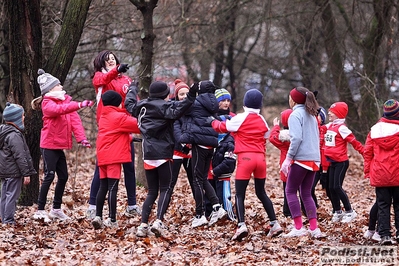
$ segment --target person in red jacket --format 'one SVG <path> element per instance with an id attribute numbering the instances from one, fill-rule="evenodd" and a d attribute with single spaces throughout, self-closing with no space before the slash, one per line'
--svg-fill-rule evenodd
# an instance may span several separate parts
<path id="1" fill-rule="evenodd" d="M 291 113 L 292 113 L 292 109 L 285 109 L 281 114 L 281 123 L 284 129 L 280 130 L 280 120 L 276 117 L 273 121 L 274 126 L 271 130 L 269 140 L 274 146 L 280 150 L 280 159 L 279 163 L 280 167 L 285 159 L 290 145 L 290 138 L 288 126 L 288 119 Z M 285 192 L 287 177 L 283 172 L 280 172 L 280 178 L 283 183 L 284 202 L 283 203 L 283 213 L 285 217 L 291 217 L 291 215 L 286 198 L 286 194 Z"/>
<path id="2" fill-rule="evenodd" d="M 345 125 L 345 118 L 348 112 L 348 105 L 344 102 L 336 102 L 331 105 L 328 114 L 330 123 L 326 125 L 325 141 L 324 148 L 324 154 L 330 163 L 329 172 L 329 187 L 333 209 L 333 214 L 332 221 L 347 223 L 352 221 L 358 214 L 353 210 L 348 197 L 342 187 L 346 172 L 349 166 L 349 161 L 347 151 L 347 143 L 350 143 L 356 151 L 363 155 L 363 146 L 355 137 L 351 130 Z M 345 213 L 342 212 L 340 202 L 341 200 L 345 209 Z"/>
<path id="3" fill-rule="evenodd" d="M 96 217 L 92 220 L 92 224 L 95 229 L 99 229 L 104 225 L 113 228 L 117 228 L 118 224 L 116 220 L 116 213 L 118 184 L 121 176 L 121 169 L 123 163 L 131 162 L 131 149 L 129 144 L 132 140 L 130 133 L 140 133 L 137 123 L 137 119 L 130 116 L 125 110 L 121 108 L 122 97 L 116 92 L 111 90 L 102 94 L 101 98 L 103 104 L 103 108 L 99 122 L 98 136 L 97 141 L 97 156 L 100 175 L 100 187 L 97 194 L 96 201 Z M 103 207 L 108 191 L 108 201 L 109 217 L 103 223 L 102 219 L 103 213 Z"/>
<path id="4" fill-rule="evenodd" d="M 390 215 L 391 205 L 393 205 L 395 219 L 396 235 L 397 240 L 399 236 L 399 145 L 399 102 L 391 98 L 385 102 L 383 107 L 384 113 L 383 117 L 371 128 L 366 140 L 364 152 L 364 173 L 365 177 L 370 179 L 370 185 L 375 187 L 378 209 L 378 232 L 381 237 L 380 243 L 384 245 L 393 245 L 391 237 L 390 227 Z"/>
<path id="5" fill-rule="evenodd" d="M 248 235 L 248 230 L 245 221 L 245 208 L 244 201 L 247 187 L 252 176 L 254 177 L 255 191 L 258 198 L 261 202 L 269 218 L 270 226 L 268 237 L 273 237 L 281 234 L 283 230 L 277 220 L 272 202 L 266 193 L 265 189 L 266 173 L 266 159 L 265 155 L 266 147 L 266 140 L 269 135 L 269 128 L 264 118 L 260 113 L 262 107 L 263 95 L 258 89 L 249 89 L 244 96 L 244 112 L 236 115 L 229 120 L 223 121 L 213 120 L 211 124 L 214 130 L 219 133 L 228 132 L 232 132 L 235 140 L 235 149 L 234 151 L 237 155 L 237 162 L 235 182 L 236 200 L 236 211 L 238 218 L 238 227 L 232 239 L 240 241 Z"/>
<path id="6" fill-rule="evenodd" d="M 97 114 L 96 118 L 98 123 L 102 113 L 103 107 L 103 103 L 101 100 L 101 95 L 107 91 L 111 90 L 120 94 L 122 98 L 121 108 L 128 114 L 125 108 L 124 101 L 130 85 L 132 81 L 128 76 L 123 74 L 128 70 L 128 64 L 120 64 L 119 60 L 115 54 L 108 50 L 102 50 L 95 58 L 93 62 L 94 70 L 95 72 L 92 78 L 92 82 L 95 89 L 97 102 Z M 135 155 L 134 142 L 129 143 L 131 150 L 131 161 L 123 164 L 124 178 L 127 197 L 127 206 L 124 215 L 128 217 L 132 217 L 136 215 L 141 215 L 141 211 L 136 200 L 136 179 L 134 163 Z M 95 217 L 96 203 L 96 196 L 100 186 L 99 169 L 97 163 L 96 165 L 90 189 L 89 207 L 86 212 L 86 217 L 91 220 Z"/>
<path id="7" fill-rule="evenodd" d="M 71 96 L 67 95 L 59 80 L 50 74 L 39 68 L 37 81 L 40 86 L 42 96 L 35 99 L 40 99 L 36 104 L 41 101 L 40 107 L 43 114 L 43 126 L 41 130 L 40 142 L 40 146 L 44 164 L 44 179 L 40 188 L 38 200 L 38 210 L 33 216 L 34 219 L 42 219 L 46 222 L 50 222 L 49 217 L 53 219 L 65 220 L 70 218 L 61 210 L 62 198 L 66 183 L 68 179 L 68 172 L 66 158 L 63 149 L 72 149 L 72 134 L 77 141 L 85 147 L 90 148 L 90 144 L 87 140 L 81 120 L 77 112 L 80 108 L 89 107 L 93 105 L 92 101 L 85 100 L 81 102 L 72 101 Z M 45 211 L 45 206 L 49 189 L 55 177 L 55 173 L 57 173 L 58 178 L 54 194 L 53 207 L 49 214 Z"/>

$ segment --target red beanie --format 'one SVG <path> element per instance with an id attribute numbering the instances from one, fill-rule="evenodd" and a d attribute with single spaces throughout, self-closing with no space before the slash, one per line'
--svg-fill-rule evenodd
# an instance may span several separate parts
<path id="1" fill-rule="evenodd" d="M 281 113 L 281 122 L 283 126 L 283 127 L 288 128 L 288 121 L 289 117 L 293 111 L 292 109 L 287 109 L 282 112 Z"/>
<path id="2" fill-rule="evenodd" d="M 344 102 L 336 102 L 331 105 L 329 110 L 337 116 L 337 118 L 343 119 L 344 118 L 345 118 L 348 113 L 348 105 Z"/>
<path id="3" fill-rule="evenodd" d="M 300 92 L 297 88 L 295 88 L 291 90 L 290 95 L 293 101 L 298 104 L 304 104 L 306 101 L 306 93 L 304 93 Z"/>
<path id="4" fill-rule="evenodd" d="M 175 85 L 174 94 L 176 98 L 180 89 L 185 88 L 189 89 L 189 86 L 181 80 L 180 79 L 176 79 L 174 82 Z"/>

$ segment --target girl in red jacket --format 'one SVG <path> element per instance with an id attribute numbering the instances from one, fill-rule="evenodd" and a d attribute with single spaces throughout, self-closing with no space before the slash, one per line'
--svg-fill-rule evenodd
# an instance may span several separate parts
<path id="1" fill-rule="evenodd" d="M 391 233 L 390 216 L 391 205 L 393 205 L 395 218 L 396 236 L 398 240 L 399 234 L 399 166 L 398 162 L 399 158 L 399 102 L 393 99 L 385 101 L 383 109 L 384 113 L 383 117 L 372 127 L 370 132 L 367 137 L 364 152 L 364 171 L 365 177 L 370 178 L 370 185 L 375 187 L 378 209 L 378 232 L 381 237 L 380 243 L 384 245 L 392 245 Z"/>
<path id="2" fill-rule="evenodd" d="M 43 127 L 41 131 L 40 146 L 44 164 L 44 178 L 39 192 L 38 205 L 38 210 L 33 217 L 35 219 L 42 219 L 46 222 L 50 221 L 49 217 L 55 219 L 65 220 L 70 218 L 61 210 L 62 198 L 66 183 L 68 179 L 68 172 L 65 154 L 63 150 L 72 148 L 72 134 L 76 140 L 84 146 L 90 148 L 90 145 L 86 138 L 80 117 L 76 111 L 81 108 L 93 106 L 93 102 L 86 100 L 79 102 L 72 101 L 71 96 L 67 95 L 62 86 L 59 80 L 50 74 L 39 68 L 37 80 L 40 86 L 41 92 L 41 107 L 43 115 Z M 55 177 L 55 173 L 57 173 L 58 179 L 55 187 L 53 207 L 49 214 L 45 211 L 45 206 L 49 189 Z"/>
<path id="3" fill-rule="evenodd" d="M 121 108 L 122 97 L 116 92 L 111 90 L 106 92 L 101 96 L 103 108 L 99 123 L 97 143 L 97 156 L 100 175 L 100 187 L 97 194 L 96 201 L 96 217 L 92 220 L 92 224 L 95 229 L 101 228 L 103 224 L 108 227 L 117 228 L 116 213 L 117 197 L 118 185 L 121 174 L 122 163 L 132 162 L 130 144 L 131 140 L 130 133 L 140 133 L 137 124 L 137 119 L 127 114 L 125 110 Z M 109 218 L 102 222 L 103 206 L 108 191 Z"/>
<path id="4" fill-rule="evenodd" d="M 345 125 L 345 118 L 348 112 L 348 105 L 344 102 L 337 102 L 332 104 L 328 113 L 330 123 L 325 126 L 327 130 L 325 134 L 324 154 L 330 163 L 329 172 L 329 187 L 331 199 L 333 207 L 333 214 L 332 221 L 347 223 L 352 221 L 358 214 L 353 210 L 346 193 L 342 187 L 346 172 L 349 166 L 349 161 L 347 151 L 347 143 L 349 143 L 361 154 L 363 154 L 363 145 L 358 141 L 356 139 L 351 130 Z M 342 212 L 340 202 L 341 200 L 345 209 L 345 213 Z"/>
<path id="5" fill-rule="evenodd" d="M 93 61 L 94 71 L 95 71 L 92 82 L 95 89 L 97 101 L 97 123 L 98 123 L 102 113 L 103 107 L 103 103 L 101 100 L 101 95 L 107 91 L 114 91 L 120 94 L 122 98 L 121 107 L 125 110 L 126 114 L 130 114 L 125 109 L 124 102 L 127 92 L 132 81 L 128 76 L 123 74 L 128 70 L 128 64 L 120 64 L 119 60 L 115 54 L 107 49 L 99 53 Z M 136 215 L 141 215 L 141 211 L 136 200 L 136 180 L 134 162 L 135 157 L 134 144 L 133 142 L 129 143 L 131 151 L 131 161 L 127 163 L 123 163 L 124 178 L 127 195 L 127 205 L 128 205 L 124 214 L 128 217 L 132 217 Z M 90 190 L 89 206 L 86 212 L 86 217 L 91 220 L 95 217 L 96 203 L 96 196 L 100 186 L 99 169 L 97 163 L 95 169 Z"/>

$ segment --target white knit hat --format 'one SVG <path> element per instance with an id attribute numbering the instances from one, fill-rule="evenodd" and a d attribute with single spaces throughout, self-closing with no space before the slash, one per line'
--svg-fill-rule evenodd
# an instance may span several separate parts
<path id="1" fill-rule="evenodd" d="M 45 72 L 43 69 L 39 69 L 38 71 L 38 75 L 39 75 L 37 79 L 38 83 L 40 86 L 41 93 L 42 97 L 44 95 L 56 86 L 62 83 L 56 78 L 50 74 Z"/>

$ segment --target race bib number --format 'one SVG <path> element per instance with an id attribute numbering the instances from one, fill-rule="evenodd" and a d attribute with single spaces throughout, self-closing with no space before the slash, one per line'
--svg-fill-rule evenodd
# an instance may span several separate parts
<path id="1" fill-rule="evenodd" d="M 335 145 L 335 138 L 337 134 L 336 132 L 332 131 L 330 131 L 328 130 L 325 135 L 325 146 L 334 147 Z"/>

